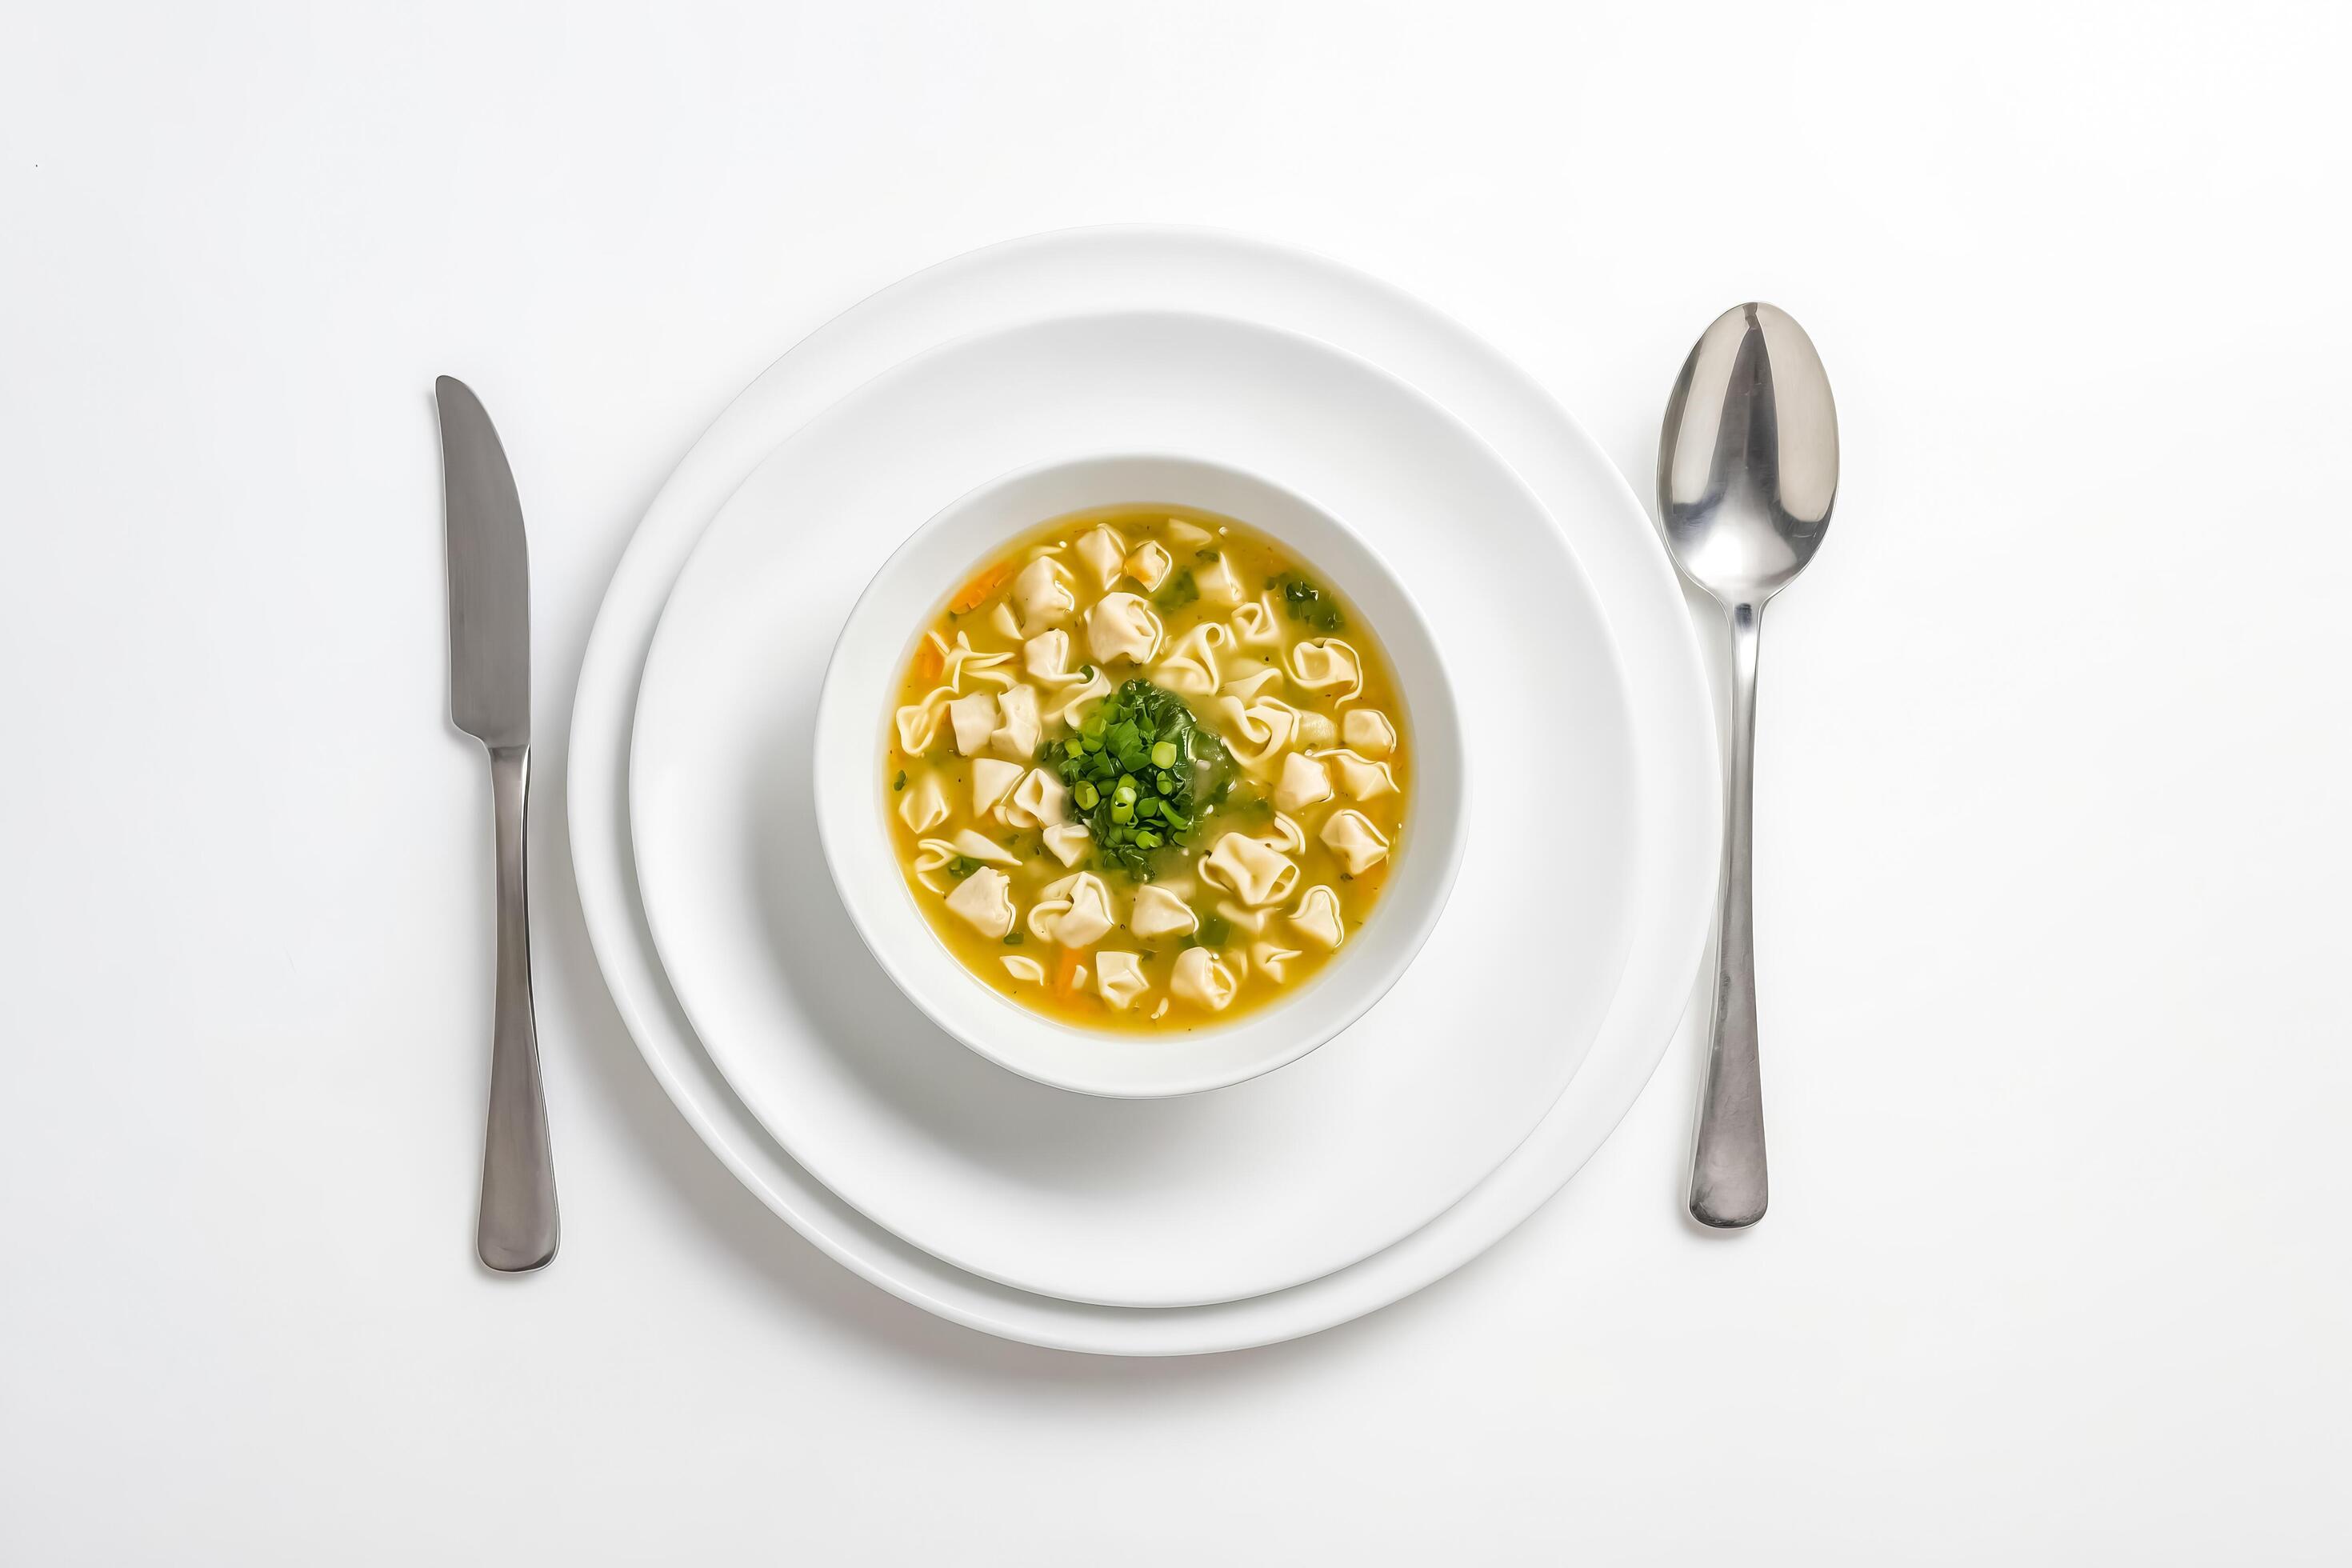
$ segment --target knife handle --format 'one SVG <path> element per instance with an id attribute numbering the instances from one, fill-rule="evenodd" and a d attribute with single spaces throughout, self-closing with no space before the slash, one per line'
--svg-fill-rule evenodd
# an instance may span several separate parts
<path id="1" fill-rule="evenodd" d="M 501 1272 L 530 1271 L 545 1265 L 556 1252 L 559 1232 L 556 1195 L 536 1037 L 530 967 L 525 840 L 529 751 L 527 745 L 489 749 L 497 860 L 497 963 L 493 1052 L 477 1247 L 483 1264 Z"/>

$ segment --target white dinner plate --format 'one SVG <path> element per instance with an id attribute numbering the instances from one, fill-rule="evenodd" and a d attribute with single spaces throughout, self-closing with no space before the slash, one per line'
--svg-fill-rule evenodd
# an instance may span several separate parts
<path id="1" fill-rule="evenodd" d="M 619 563 L 589 641 L 575 703 L 566 788 L 574 868 L 589 931 L 617 1008 L 656 1077 L 704 1141 L 754 1194 L 830 1258 L 914 1305 L 979 1331 L 1042 1345 L 1100 1354 L 1171 1355 L 1229 1351 L 1311 1333 L 1385 1306 L 1462 1266 L 1520 1222 L 1579 1168 L 1619 1121 L 1654 1069 L 1688 997 L 1710 918 L 1719 831 L 1720 780 L 1711 702 L 1679 589 L 1638 500 L 1595 445 L 1523 371 L 1457 324 L 1388 285 L 1318 257 L 1226 234 L 1159 227 L 1111 227 L 1044 235 L 970 253 L 904 279 L 835 319 L 764 372 L 697 442 L 654 502 Z M 1514 466 L 1572 536 L 1611 615 L 1634 709 L 1646 802 L 1660 808 L 1640 819 L 1645 866 L 1624 975 L 1601 1034 L 1573 1083 L 1523 1145 L 1460 1203 L 1406 1239 L 1349 1268 L 1286 1290 L 1214 1306 L 1164 1310 L 1102 1308 L 1017 1290 L 954 1268 L 877 1225 L 817 1181 L 752 1118 L 694 1037 L 659 966 L 637 894 L 628 827 L 628 744 L 643 661 L 667 593 L 705 526 L 769 451 L 832 402 L 904 359 L 956 336 L 1030 320 L 1045 311 L 1182 308 L 1288 325 L 1346 347 L 1414 384 L 1469 423 Z"/>
<path id="2" fill-rule="evenodd" d="M 1110 1306 L 1178 1308 L 1264 1294 L 1332 1272 L 1415 1231 L 1492 1171 L 1542 1118 L 1588 1050 L 1624 968 L 1639 805 L 1631 712 L 1605 617 L 1558 526 L 1508 467 L 1450 415 L 1368 363 L 1278 329 L 1205 316 L 1125 313 L 1058 317 L 934 349 L 867 384 L 814 419 L 761 466 L 706 532 L 665 608 L 639 692 L 631 785 L 639 880 L 659 953 L 699 1038 L 752 1111 L 824 1184 L 897 1233 L 964 1269 L 1029 1290 Z M 1468 848 L 1444 919 L 1394 990 L 1335 1041 L 1280 1071 L 1210 1093 L 1160 1100 L 1105 1100 L 1044 1086 L 987 1062 L 936 1026 L 897 990 L 863 944 L 825 871 L 810 797 L 812 716 L 840 624 L 875 572 L 919 524 L 966 492 L 1013 469 L 1106 451 L 1168 451 L 1234 466 L 1311 499 L 1388 561 L 1412 592 L 1451 668 L 1470 752 Z"/>

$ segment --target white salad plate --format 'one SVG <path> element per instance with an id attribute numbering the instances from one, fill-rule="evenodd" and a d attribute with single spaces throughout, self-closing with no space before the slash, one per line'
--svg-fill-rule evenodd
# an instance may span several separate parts
<path id="1" fill-rule="evenodd" d="M 1330 1273 L 1397 1242 L 1458 1201 L 1526 1138 L 1574 1075 L 1614 997 L 1628 950 L 1641 809 L 1631 708 L 1607 621 L 1560 529 L 1507 465 L 1441 407 L 1366 363 L 1284 330 L 1215 316 L 1134 312 L 1059 316 L 944 345 L 910 360 L 820 414 L 765 460 L 709 525 L 664 609 L 639 692 L 630 791 L 640 885 L 659 954 L 699 1040 L 762 1125 L 825 1185 L 894 1232 L 971 1274 L 1075 1301 L 1135 1308 L 1188 1307 L 1266 1294 Z M 926 519 L 1003 474 L 1094 454 L 1155 451 L 1206 459 L 1304 496 L 1390 564 L 1442 647 L 1473 761 L 1464 773 L 1470 840 L 1444 916 L 1391 991 L 1324 1048 L 1249 1082 L 1174 1099 L 1102 1099 L 1032 1081 L 975 1054 L 910 1004 L 868 951 L 828 875 L 810 792 L 814 708 L 836 636 L 870 579 Z M 843 740 L 877 798 L 888 693 L 927 614 L 917 607 L 871 657 L 871 708 Z M 949 958 L 901 884 L 890 889 L 899 966 L 931 960 L 930 984 L 1029 1019 Z M 1319 988 L 1333 1005 L 1356 1001 L 1344 948 Z M 914 604 L 936 603 L 979 562 L 956 559 Z M 1151 1050 L 1133 1037 L 1096 1035 L 1075 1043 L 1094 1053 Z M 1386 910 L 1377 905 L 1354 941 L 1378 950 Z M 869 876 L 899 880 L 887 852 L 866 861 Z"/>
<path id="2" fill-rule="evenodd" d="M 618 565 L 587 646 L 574 710 L 566 791 L 574 868 L 589 931 L 617 1008 L 657 1079 L 709 1146 L 761 1201 L 835 1261 L 923 1310 L 982 1331 L 1040 1345 L 1100 1354 L 1171 1355 L 1229 1351 L 1309 1334 L 1388 1305 L 1457 1268 L 1513 1228 L 1570 1177 L 1614 1128 L 1655 1068 L 1689 996 L 1710 918 L 1719 831 L 1720 776 L 1711 701 L 1681 593 L 1639 501 L 1602 453 L 1533 379 L 1460 325 L 1382 282 L 1313 255 L 1212 231 L 1112 226 L 1045 235 L 977 250 L 908 278 L 835 318 L 769 368 L 713 423 L 658 494 Z M 645 658 L 668 593 L 706 526 L 769 452 L 825 407 L 900 362 L 957 337 L 1032 321 L 1045 312 L 1142 310 L 1214 312 L 1306 331 L 1379 365 L 1448 407 L 1510 462 L 1570 537 L 1608 611 L 1633 705 L 1645 805 L 1626 966 L 1606 1020 L 1572 1083 L 1520 1147 L 1457 1204 L 1391 1247 L 1290 1289 L 1211 1306 L 1157 1310 L 1094 1306 L 1016 1289 L 956 1268 L 881 1226 L 815 1179 L 752 1117 L 694 1035 L 659 963 L 638 896 L 628 814 L 629 743 Z"/>

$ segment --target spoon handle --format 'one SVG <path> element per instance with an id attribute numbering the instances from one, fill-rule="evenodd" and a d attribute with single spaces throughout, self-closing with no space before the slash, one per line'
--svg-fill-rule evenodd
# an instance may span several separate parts
<path id="1" fill-rule="evenodd" d="M 1734 605 L 1728 612 L 1733 658 L 1731 762 L 1720 890 L 1718 958 L 1710 1051 L 1694 1157 L 1689 1199 L 1690 1214 L 1702 1224 L 1721 1228 L 1749 1226 L 1763 1215 L 1768 1203 L 1767 1161 L 1761 1102 L 1754 976 L 1751 886 L 1753 744 L 1761 604 Z"/>

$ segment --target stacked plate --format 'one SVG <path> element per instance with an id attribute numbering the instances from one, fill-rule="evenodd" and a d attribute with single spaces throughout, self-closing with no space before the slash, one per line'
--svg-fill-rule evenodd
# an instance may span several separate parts
<path id="1" fill-rule="evenodd" d="M 701 439 L 656 500 L 621 563 L 590 642 L 575 715 L 569 790 L 575 864 L 593 939 L 620 1010 L 658 1078 L 713 1150 L 785 1221 L 865 1278 L 940 1315 L 1009 1338 L 1105 1354 L 1171 1354 L 1234 1349 L 1307 1333 L 1385 1305 L 1458 1267 L 1526 1216 L 1578 1168 L 1626 1110 L 1671 1037 L 1700 956 L 1714 883 L 1719 790 L 1711 707 L 1679 589 L 1639 503 L 1590 439 L 1521 372 L 1425 306 L 1325 260 L 1218 234 L 1119 227 L 1053 235 L 979 251 L 905 280 L 836 319 L 770 369 Z M 819 847 L 810 779 L 816 699 L 845 619 L 879 567 L 928 517 L 1007 473 L 1108 452 L 1171 453 L 1265 476 L 1327 507 L 1409 582 L 1453 672 L 1470 746 L 1467 846 L 1446 913 L 1391 991 L 1320 1051 L 1255 1080 L 1176 1099 L 1097 1099 L 1030 1081 L 963 1047 L 901 994 L 852 927 Z M 1547 754 L 1556 789 L 1535 833 L 1513 760 Z"/>

